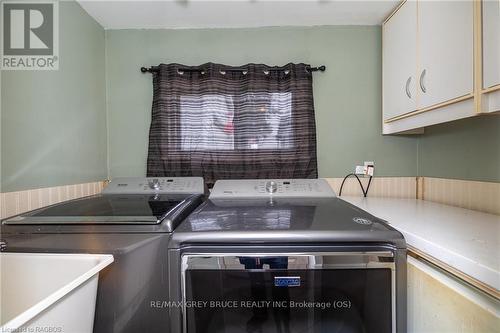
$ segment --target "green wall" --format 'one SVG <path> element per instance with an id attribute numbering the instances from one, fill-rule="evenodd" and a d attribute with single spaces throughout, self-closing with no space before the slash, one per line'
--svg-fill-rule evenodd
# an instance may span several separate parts
<path id="1" fill-rule="evenodd" d="M 107 175 L 107 157 L 105 97 L 105 30 L 97 23 L 75 2 L 60 2 L 59 12 L 60 26 L 59 32 L 60 40 L 60 65 L 58 71 L 2 71 L 1 84 L 1 191 L 5 192 L 33 188 L 80 183 L 105 179 Z"/>
<path id="2" fill-rule="evenodd" d="M 151 74 L 140 74 L 139 67 L 172 62 L 196 65 L 211 61 L 235 66 L 251 62 L 279 65 L 291 62 L 302 62 L 327 66 L 327 72 L 314 74 L 314 87 L 318 143 L 319 172 L 321 177 L 340 177 L 353 170 L 354 165 L 367 160 L 375 160 L 378 176 L 425 176 L 500 182 L 500 117 L 474 118 L 428 127 L 423 136 L 381 136 L 381 27 L 354 26 L 234 29 L 149 30 L 103 30 L 76 2 L 60 2 L 60 71 L 3 71 L 1 79 L 1 192 L 100 180 L 118 176 L 139 176 L 145 174 L 152 93 Z"/>
<path id="3" fill-rule="evenodd" d="M 425 128 L 425 134 L 419 138 L 418 147 L 418 172 L 420 176 L 486 181 L 500 182 L 500 116 L 475 117 L 429 127 Z"/>
<path id="4" fill-rule="evenodd" d="M 287 27 L 244 29 L 164 30 L 106 30 L 107 105 L 109 134 L 109 168 L 111 177 L 145 175 L 152 92 L 152 79 L 150 74 L 140 74 L 139 67 L 174 62 L 190 65 L 196 65 L 211 61 L 232 65 L 242 65 L 250 62 L 280 65 L 290 62 L 305 62 L 314 65 L 327 65 L 327 72 L 314 74 L 314 90 L 318 143 L 319 174 L 323 177 L 340 177 L 353 170 L 355 165 L 367 160 L 375 161 L 378 176 L 415 176 L 417 172 L 417 137 L 381 136 L 381 28 L 360 26 L 294 28 Z"/>

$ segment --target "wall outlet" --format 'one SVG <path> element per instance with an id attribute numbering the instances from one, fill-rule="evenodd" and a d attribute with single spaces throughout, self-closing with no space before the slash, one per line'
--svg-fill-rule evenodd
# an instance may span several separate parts
<path id="1" fill-rule="evenodd" d="M 365 171 L 365 175 L 372 176 L 374 175 L 374 168 L 375 166 L 373 161 L 365 161 L 364 164 Z"/>
<path id="2" fill-rule="evenodd" d="M 364 165 L 361 166 L 359 165 L 355 167 L 355 171 L 354 173 L 358 175 L 371 176 L 373 176 L 374 172 L 374 162 L 372 161 L 366 161 L 365 160 Z"/>
<path id="3" fill-rule="evenodd" d="M 360 175 L 364 175 L 365 173 L 365 167 L 363 166 L 356 166 L 355 169 L 355 174 Z"/>

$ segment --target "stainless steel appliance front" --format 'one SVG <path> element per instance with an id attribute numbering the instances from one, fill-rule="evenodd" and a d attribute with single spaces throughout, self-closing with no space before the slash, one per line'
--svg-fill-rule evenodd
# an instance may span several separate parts
<path id="1" fill-rule="evenodd" d="M 331 332 L 343 325 L 342 332 L 396 332 L 396 265 L 393 251 L 377 251 L 323 252 L 195 253 L 185 252 L 181 257 L 181 274 L 182 324 L 184 333 L 203 332 L 246 332 L 250 331 L 263 332 Z M 247 301 L 266 301 L 270 303 L 248 303 L 249 308 L 241 309 Z M 205 302 L 202 307 L 186 306 L 193 302 Z M 233 302 L 231 308 L 226 307 L 229 301 Z M 292 304 L 299 307 L 291 310 Z M 254 308 L 262 305 L 265 309 Z"/>

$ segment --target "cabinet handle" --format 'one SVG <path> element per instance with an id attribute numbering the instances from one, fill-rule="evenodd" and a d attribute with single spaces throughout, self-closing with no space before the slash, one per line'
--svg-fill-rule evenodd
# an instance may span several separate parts
<path id="1" fill-rule="evenodd" d="M 411 93 L 409 89 L 409 86 L 411 82 L 411 76 L 407 79 L 406 83 L 406 87 L 405 88 L 406 94 L 410 99 L 412 98 Z"/>
<path id="2" fill-rule="evenodd" d="M 420 87 L 422 91 L 422 92 L 426 93 L 426 89 L 425 85 L 424 80 L 426 73 L 426 69 L 424 69 L 421 73 L 419 83 L 420 83 Z"/>

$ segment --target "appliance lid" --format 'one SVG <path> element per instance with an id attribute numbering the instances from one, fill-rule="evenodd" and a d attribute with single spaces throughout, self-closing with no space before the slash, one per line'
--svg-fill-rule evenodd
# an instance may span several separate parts
<path id="1" fill-rule="evenodd" d="M 265 200 L 258 198 L 241 200 L 218 200 L 210 199 L 203 205 L 199 207 L 176 229 L 172 239 L 172 247 L 193 244 L 220 244 L 295 243 L 337 243 L 341 242 L 352 243 L 390 243 L 400 248 L 405 248 L 405 243 L 402 234 L 393 228 L 384 221 L 338 198 L 300 199 L 296 198 Z"/>
<path id="2" fill-rule="evenodd" d="M 286 199 L 263 200 L 259 199 L 233 200 L 221 200 L 209 199 L 205 205 L 194 211 L 178 229 L 177 232 L 228 231 L 237 231 L 241 232 L 248 231 L 286 230 L 319 231 L 344 231 L 365 232 L 389 230 L 393 229 L 382 220 L 377 218 L 362 210 L 338 198 L 328 199 L 298 199 L 294 198 Z"/>
<path id="3" fill-rule="evenodd" d="M 189 199 L 189 196 L 183 195 L 108 195 L 97 195 L 73 200 L 50 206 L 30 212 L 5 220 L 3 223 L 8 225 L 19 224 L 17 225 L 38 224 L 95 224 L 137 224 L 144 225 L 161 223 L 163 219 L 174 213 L 178 210 L 182 209 L 183 203 Z"/>

